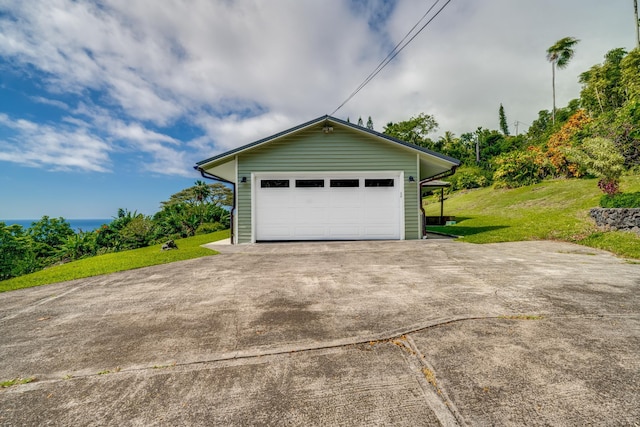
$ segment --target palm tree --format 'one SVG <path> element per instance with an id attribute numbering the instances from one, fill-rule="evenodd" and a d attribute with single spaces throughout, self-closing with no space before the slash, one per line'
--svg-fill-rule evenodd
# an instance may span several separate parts
<path id="1" fill-rule="evenodd" d="M 559 40 L 547 50 L 547 60 L 551 62 L 552 66 L 552 80 L 553 100 L 552 121 L 555 125 L 555 114 L 556 110 L 555 97 L 555 72 L 556 66 L 559 70 L 565 68 L 573 57 L 575 53 L 573 47 L 580 41 L 573 37 L 566 37 Z"/>
<path id="2" fill-rule="evenodd" d="M 211 190 L 209 186 L 205 182 L 198 180 L 193 188 L 193 192 L 195 196 L 197 203 L 200 205 L 206 202 L 206 201 L 211 194 Z"/>
<path id="3" fill-rule="evenodd" d="M 211 189 L 208 184 L 202 181 L 197 180 L 193 189 L 197 204 L 195 209 L 198 214 L 197 216 L 200 223 L 204 222 L 204 214 L 206 207 L 205 205 L 207 201 L 211 194 Z M 195 234 L 195 228 L 194 231 Z"/>
<path id="4" fill-rule="evenodd" d="M 437 146 L 438 150 L 445 152 L 449 152 L 449 151 L 456 142 L 455 134 L 450 131 L 445 131 L 444 135 L 440 137 L 440 138 L 437 143 Z"/>

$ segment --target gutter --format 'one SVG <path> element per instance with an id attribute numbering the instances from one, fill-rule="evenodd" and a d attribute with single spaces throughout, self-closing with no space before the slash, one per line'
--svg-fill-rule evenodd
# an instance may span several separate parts
<path id="1" fill-rule="evenodd" d="M 232 185 L 233 199 L 233 204 L 230 213 L 230 240 L 231 244 L 234 244 L 234 220 L 236 208 L 236 185 L 235 183 L 220 177 L 207 172 L 199 166 L 194 166 L 194 169 L 200 172 L 200 173 L 203 178 L 230 184 Z"/>
<path id="2" fill-rule="evenodd" d="M 419 199 L 420 210 L 422 213 L 422 219 L 421 223 L 422 237 L 424 238 L 426 235 L 426 228 L 425 221 L 426 213 L 423 206 L 422 201 L 422 193 L 423 185 L 428 182 L 438 179 L 444 178 L 453 175 L 456 171 L 459 165 L 455 165 L 449 170 L 432 176 L 424 179 L 419 182 L 419 189 L 420 201 Z M 444 188 L 442 189 L 441 208 L 441 221 L 442 223 L 443 213 L 444 193 L 443 195 Z"/>

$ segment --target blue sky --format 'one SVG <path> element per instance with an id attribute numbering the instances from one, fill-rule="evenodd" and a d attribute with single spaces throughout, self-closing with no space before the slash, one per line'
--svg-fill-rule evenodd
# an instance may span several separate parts
<path id="1" fill-rule="evenodd" d="M 163 0 L 108 0 L 99 2 L 79 0 L 0 0 L 0 219 L 39 218 L 44 215 L 69 218 L 110 218 L 120 207 L 152 215 L 162 201 L 200 178 L 192 168 L 196 162 L 333 111 L 377 65 L 435 1 L 334 0 L 322 1 L 247 0 L 235 2 L 208 0 L 182 2 Z M 498 128 L 498 104 L 503 103 L 509 122 L 520 121 L 520 132 L 551 104 L 550 65 L 545 59 L 545 49 L 560 38 L 571 35 L 580 39 L 572 65 L 558 73 L 558 105 L 579 96 L 578 74 L 600 61 L 608 50 L 617 47 L 633 48 L 634 39 L 632 0 L 482 0 L 455 0 L 371 83 L 335 115 L 342 119 L 372 116 L 377 131 L 387 122 L 403 120 L 422 112 L 434 115 L 440 124 L 438 135 L 449 129 L 458 135 L 479 127 Z"/>

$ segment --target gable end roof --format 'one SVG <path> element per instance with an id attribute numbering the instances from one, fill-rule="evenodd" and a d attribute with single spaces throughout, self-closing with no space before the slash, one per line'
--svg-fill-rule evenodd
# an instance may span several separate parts
<path id="1" fill-rule="evenodd" d="M 456 159 L 414 144 L 403 141 L 368 128 L 357 125 L 328 115 L 325 115 L 309 121 L 270 136 L 236 148 L 196 163 L 195 169 L 199 169 L 204 165 L 215 161 L 220 160 L 269 142 L 284 136 L 315 125 L 324 121 L 333 122 L 353 129 L 357 131 L 367 133 L 371 135 L 419 152 L 439 158 L 458 166 L 460 165 L 460 161 Z"/>

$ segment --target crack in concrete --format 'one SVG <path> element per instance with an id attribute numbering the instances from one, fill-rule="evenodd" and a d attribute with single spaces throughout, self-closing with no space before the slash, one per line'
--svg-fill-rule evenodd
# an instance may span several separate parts
<path id="1" fill-rule="evenodd" d="M 532 320 L 502 315 L 500 316 L 459 316 L 434 319 L 406 327 L 367 336 L 344 338 L 315 344 L 282 346 L 268 350 L 253 349 L 249 350 L 234 351 L 220 354 L 216 357 L 182 362 L 177 362 L 167 365 L 150 365 L 126 368 L 119 368 L 108 373 L 109 375 L 147 371 L 178 367 L 184 367 L 233 361 L 256 359 L 265 357 L 325 350 L 335 349 L 364 344 L 374 344 L 386 342 L 396 343 L 398 339 L 409 338 L 410 334 L 417 333 L 432 328 L 460 322 L 476 320 L 489 320 L 494 319 L 514 321 L 539 321 L 538 319 Z M 639 318 L 639 314 L 625 314 L 603 314 L 575 315 L 543 315 L 540 320 L 551 319 L 597 319 L 609 317 L 614 318 Z M 21 387 L 47 383 L 103 376 L 104 373 L 73 375 L 68 378 L 39 379 Z M 421 354 L 411 338 L 410 352 Z M 423 355 L 419 362 L 427 362 Z M 434 372 L 432 368 L 427 364 L 427 368 Z M 446 399 L 446 404 L 449 405 L 450 399 Z"/>
<path id="2" fill-rule="evenodd" d="M 429 389 L 438 401 L 439 404 L 430 407 L 443 425 L 467 426 L 467 424 L 454 403 L 448 396 L 441 384 L 436 384 L 434 378 L 434 382 Z M 435 375 L 435 369 L 421 352 L 415 342 L 410 335 L 406 335 L 406 341 L 419 365 Z M 425 379 L 424 375 L 421 375 L 422 379 Z M 429 399 L 430 403 L 434 399 Z M 425 371 L 421 370 L 421 374 Z"/>

